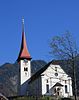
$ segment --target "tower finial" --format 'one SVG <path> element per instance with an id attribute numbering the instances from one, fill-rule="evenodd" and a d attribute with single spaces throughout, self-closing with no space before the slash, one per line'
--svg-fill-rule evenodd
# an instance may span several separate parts
<path id="1" fill-rule="evenodd" d="M 24 32 L 24 18 L 22 18 L 22 32 Z"/>
<path id="2" fill-rule="evenodd" d="M 22 18 L 22 22 L 24 25 L 24 18 Z"/>

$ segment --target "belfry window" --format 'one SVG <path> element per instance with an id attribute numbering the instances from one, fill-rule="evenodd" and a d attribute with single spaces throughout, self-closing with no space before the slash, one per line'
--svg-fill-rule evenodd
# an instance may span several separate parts
<path id="1" fill-rule="evenodd" d="M 24 71 L 29 71 L 27 70 L 29 69 L 24 67 Z"/>

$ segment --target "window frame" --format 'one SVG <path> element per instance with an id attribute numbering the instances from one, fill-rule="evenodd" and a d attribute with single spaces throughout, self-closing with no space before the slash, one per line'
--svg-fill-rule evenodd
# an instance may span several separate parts
<path id="1" fill-rule="evenodd" d="M 49 93 L 49 84 L 46 84 L 46 93 Z"/>
<path id="2" fill-rule="evenodd" d="M 68 93 L 68 87 L 69 86 L 65 85 L 65 93 Z"/>

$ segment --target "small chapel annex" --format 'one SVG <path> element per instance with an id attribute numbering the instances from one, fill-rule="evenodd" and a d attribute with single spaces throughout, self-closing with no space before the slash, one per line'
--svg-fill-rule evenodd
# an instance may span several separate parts
<path id="1" fill-rule="evenodd" d="M 20 52 L 17 60 L 20 65 L 19 76 L 19 95 L 29 95 L 34 96 L 49 95 L 47 96 L 54 95 L 54 96 L 57 95 L 63 97 L 68 97 L 73 95 L 72 90 L 72 80 L 70 76 L 66 74 L 66 72 L 62 69 L 60 63 L 59 65 L 58 61 L 51 61 L 39 70 L 34 74 L 32 76 L 31 71 L 31 57 L 29 52 L 28 51 L 27 45 L 25 37 L 24 26 L 24 19 L 22 22 L 22 39 Z"/>

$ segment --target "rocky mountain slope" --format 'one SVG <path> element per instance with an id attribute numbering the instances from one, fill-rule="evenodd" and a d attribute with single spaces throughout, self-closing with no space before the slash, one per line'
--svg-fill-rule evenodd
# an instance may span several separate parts
<path id="1" fill-rule="evenodd" d="M 19 93 L 17 93 L 19 86 L 18 87 L 19 81 L 19 69 L 20 67 L 18 63 L 17 62 L 13 64 L 7 63 L 3 64 L 5 65 L 0 66 L 0 93 L 1 93 L 6 96 L 15 96 Z M 46 64 L 46 62 L 42 60 L 35 60 L 31 62 L 31 66 L 32 70 L 31 68 L 32 74 L 33 74 L 42 67 Z"/>

